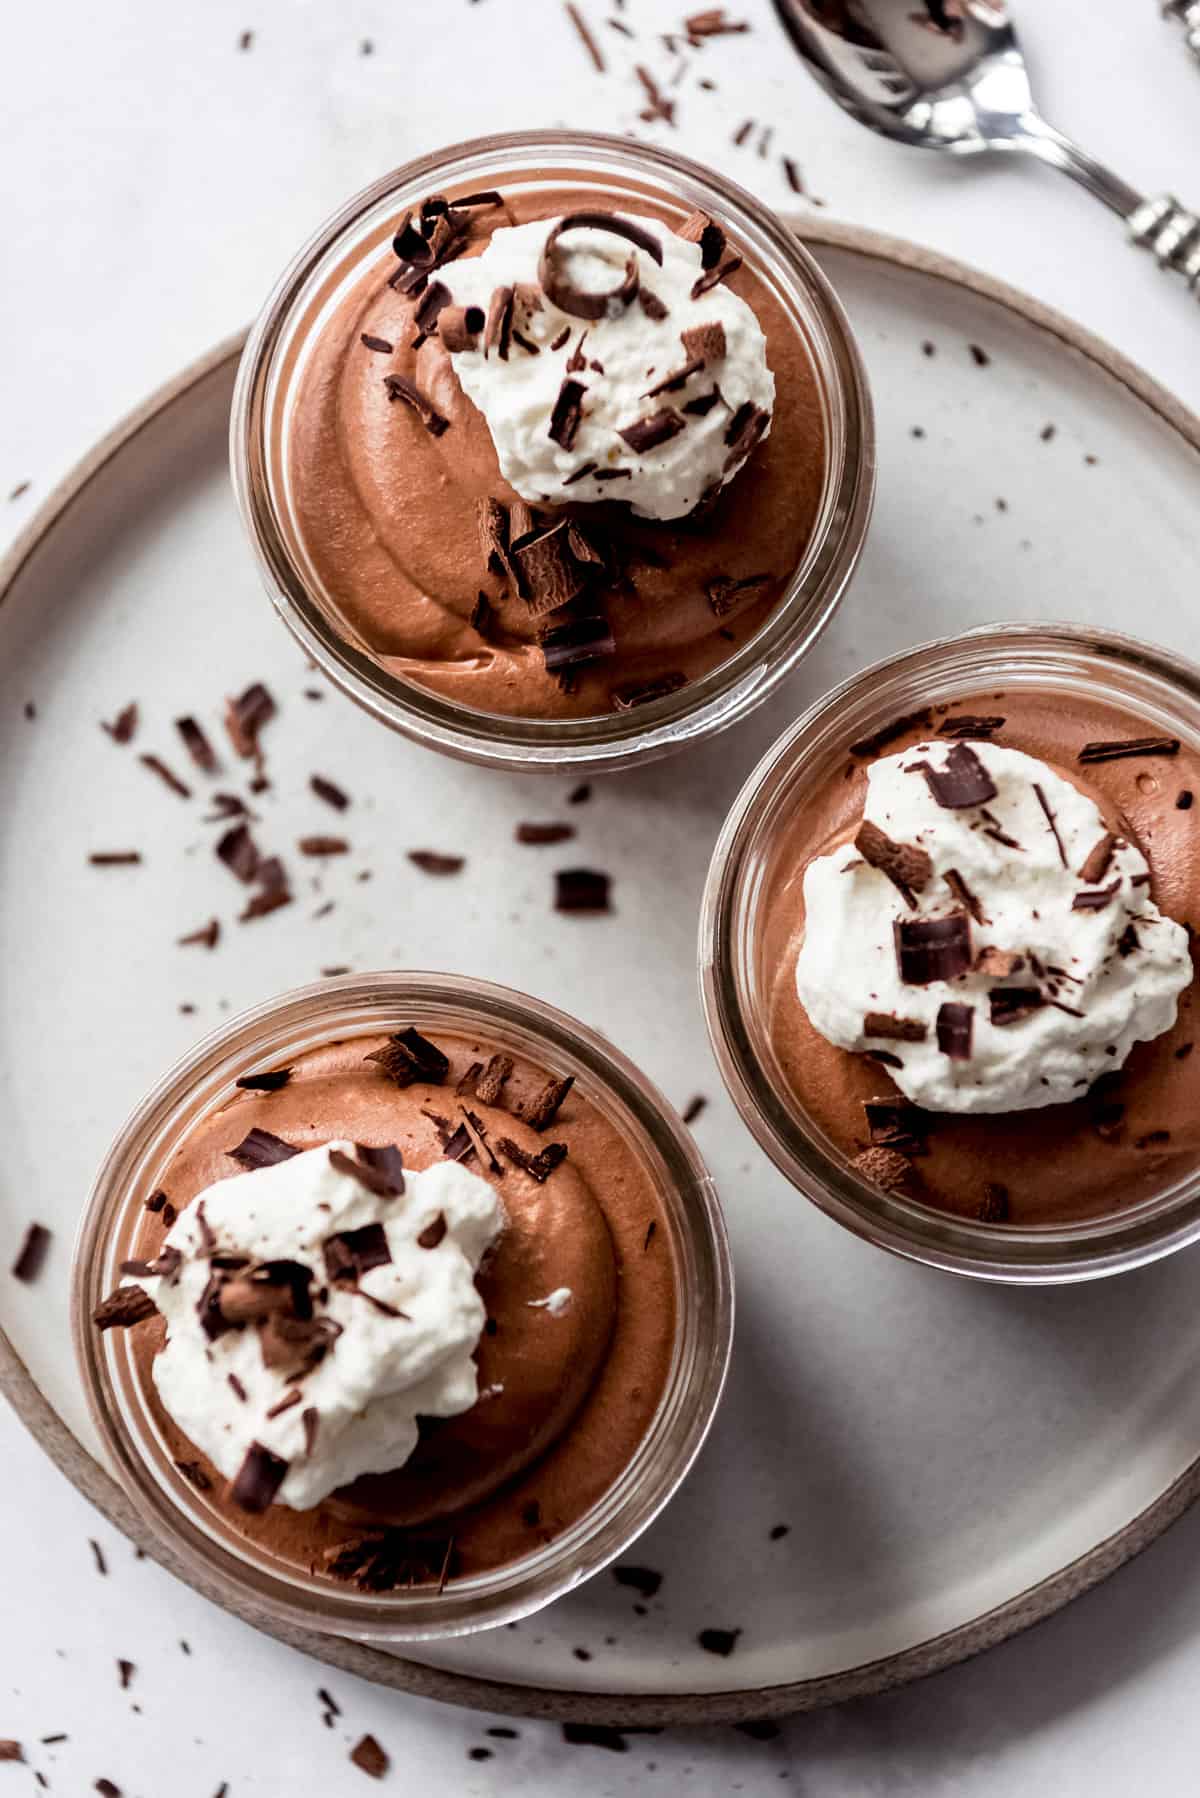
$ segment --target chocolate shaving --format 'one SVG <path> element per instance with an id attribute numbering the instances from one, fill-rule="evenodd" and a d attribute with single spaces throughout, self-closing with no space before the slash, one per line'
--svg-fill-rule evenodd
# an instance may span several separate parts
<path id="1" fill-rule="evenodd" d="M 357 1284 L 366 1273 L 377 1267 L 390 1264 L 392 1259 L 384 1225 L 374 1222 L 354 1230 L 335 1233 L 325 1240 L 323 1251 L 326 1273 L 332 1283 Z M 355 1165 L 343 1156 L 338 1171 L 355 1172 Z"/>
<path id="2" fill-rule="evenodd" d="M 494 1053 L 475 1082 L 475 1095 L 481 1103 L 491 1106 L 500 1103 L 504 1087 L 513 1072 L 513 1062 L 511 1057 L 502 1053 Z"/>
<path id="3" fill-rule="evenodd" d="M 319 1427 L 319 1412 L 315 1407 L 309 1406 L 302 1412 L 301 1421 L 304 1432 L 305 1442 L 305 1454 L 307 1458 L 311 1458 L 315 1449 Z"/>
<path id="4" fill-rule="evenodd" d="M 33 1222 L 28 1227 L 22 1244 L 11 1270 L 14 1278 L 25 1284 L 33 1284 L 42 1272 L 52 1238 L 50 1230 L 38 1222 Z"/>
<path id="5" fill-rule="evenodd" d="M 909 906 L 915 910 L 915 895 L 924 891 L 932 874 L 932 861 L 928 854 L 917 846 L 893 841 L 874 822 L 864 819 L 854 839 L 854 847 L 867 863 L 881 872 L 895 885 Z"/>
<path id="6" fill-rule="evenodd" d="M 402 1154 L 397 1144 L 373 1146 L 357 1143 L 356 1148 L 360 1166 L 356 1172 L 356 1177 L 363 1179 L 362 1168 L 370 1169 L 376 1184 L 371 1188 L 381 1196 L 401 1196 L 405 1190 Z"/>
<path id="7" fill-rule="evenodd" d="M 515 839 L 519 844 L 539 846 L 558 844 L 574 838 L 576 834 L 575 826 L 564 823 L 529 823 L 518 823 L 515 833 Z"/>
<path id="8" fill-rule="evenodd" d="M 686 419 L 672 407 L 665 407 L 621 430 L 617 433 L 636 454 L 644 454 L 671 440 L 686 427 Z"/>
<path id="9" fill-rule="evenodd" d="M 636 255 L 627 258 L 623 278 L 618 287 L 607 292 L 595 292 L 575 287 L 566 273 L 559 247 L 563 236 L 575 229 L 591 229 L 610 233 L 634 245 L 661 267 L 663 255 L 659 240 L 638 224 L 609 212 L 594 210 L 581 210 L 565 216 L 554 225 L 547 238 L 539 258 L 538 277 L 547 299 L 570 316 L 593 320 L 610 317 L 630 304 L 638 292 L 639 276 Z"/>
<path id="10" fill-rule="evenodd" d="M 1117 839 L 1112 833 L 1106 832 L 1090 851 L 1079 871 L 1079 878 L 1088 885 L 1093 885 L 1101 881 L 1107 872 L 1117 845 Z"/>
<path id="11" fill-rule="evenodd" d="M 994 735 L 1006 722 L 1005 717 L 963 714 L 944 719 L 937 730 L 939 735 L 955 738 L 970 738 L 987 739 Z"/>
<path id="12" fill-rule="evenodd" d="M 436 1216 L 418 1235 L 416 1239 L 418 1246 L 427 1250 L 437 1249 L 447 1232 L 447 1224 L 443 1213 L 439 1212 Z"/>
<path id="13" fill-rule="evenodd" d="M 638 292 L 638 302 L 645 315 L 654 322 L 660 322 L 669 316 L 669 309 L 659 297 L 642 285 Z"/>
<path id="14" fill-rule="evenodd" d="M 595 38 L 588 25 L 573 0 L 566 0 L 564 9 L 568 17 L 580 39 L 596 73 L 605 73 L 606 67 L 603 55 Z"/>
<path id="15" fill-rule="evenodd" d="M 1126 958 L 1140 948 L 1140 942 L 1133 924 L 1128 922 L 1117 944 L 1117 949 L 1122 958 Z"/>
<path id="16" fill-rule="evenodd" d="M 507 509 L 499 500 L 490 497 L 481 499 L 477 503 L 477 519 L 480 543 L 488 568 L 501 576 L 508 571 L 507 555 L 509 536 L 509 515 Z"/>
<path id="17" fill-rule="evenodd" d="M 239 823 L 226 832 L 218 839 L 215 849 L 216 856 L 245 884 L 254 880 L 262 859 L 246 823 Z"/>
<path id="18" fill-rule="evenodd" d="M 165 1245 L 157 1257 L 149 1260 L 138 1258 L 121 1261 L 120 1272 L 124 1275 L 140 1278 L 157 1277 L 173 1280 L 182 1265 L 183 1257 L 180 1250 L 170 1245 Z"/>
<path id="19" fill-rule="evenodd" d="M 945 809 L 956 809 L 985 804 L 996 796 L 996 787 L 985 767 L 973 750 L 965 742 L 958 742 L 949 750 L 944 766 L 938 768 L 925 761 L 915 764 L 912 770 L 922 773 L 936 803 Z"/>
<path id="20" fill-rule="evenodd" d="M 212 1480 L 199 1461 L 192 1459 L 176 1459 L 173 1464 L 181 1476 L 199 1492 L 209 1492 L 212 1488 Z"/>
<path id="21" fill-rule="evenodd" d="M 1120 888 L 1121 880 L 1119 876 L 1107 886 L 1098 890 L 1080 891 L 1073 896 L 1071 909 L 1075 911 L 1100 911 L 1107 907 Z"/>
<path id="22" fill-rule="evenodd" d="M 424 873 L 437 877 L 452 876 L 460 872 L 465 864 L 465 857 L 428 850 L 412 850 L 407 853 L 407 858 Z"/>
<path id="23" fill-rule="evenodd" d="M 540 354 L 540 347 L 514 327 L 512 333 L 512 340 L 527 354 L 535 356 Z"/>
<path id="24" fill-rule="evenodd" d="M 426 289 L 413 311 L 413 320 L 422 338 L 431 334 L 437 329 L 440 314 L 453 301 L 450 291 L 442 281 L 434 281 Z"/>
<path id="25" fill-rule="evenodd" d="M 276 715 L 276 705 L 264 683 L 254 682 L 240 695 L 227 701 L 225 720 L 226 729 L 235 752 L 244 759 L 256 758 L 260 754 L 259 735 L 268 722 Z"/>
<path id="26" fill-rule="evenodd" d="M 494 348 L 500 360 L 507 361 L 511 342 L 514 301 L 513 288 L 502 285 L 494 289 L 489 301 L 484 331 L 483 352 L 485 359 Z"/>
<path id="27" fill-rule="evenodd" d="M 440 310 L 438 317 L 438 333 L 445 349 L 451 354 L 477 350 L 479 337 L 485 328 L 485 313 L 481 307 L 474 305 L 463 306 L 447 305 Z"/>
<path id="28" fill-rule="evenodd" d="M 266 1418 L 270 1420 L 301 1403 L 303 1395 L 298 1388 L 293 1388 L 278 1402 L 266 1411 Z"/>
<path id="29" fill-rule="evenodd" d="M 297 847 L 302 855 L 319 858 L 348 853 L 351 846 L 346 838 L 330 835 L 309 835 L 298 840 Z"/>
<path id="30" fill-rule="evenodd" d="M 270 1371 L 289 1370 L 287 1376 L 291 1380 L 301 1379 L 324 1359 L 342 1333 L 342 1326 L 330 1317 L 312 1318 L 296 1318 L 279 1309 L 269 1315 L 260 1323 L 258 1335 L 263 1364 Z"/>
<path id="31" fill-rule="evenodd" d="M 954 1002 L 944 1002 L 939 1008 L 936 1021 L 937 1044 L 940 1051 L 950 1059 L 961 1060 L 970 1059 L 972 1050 L 973 1020 L 974 1012 L 972 1007 L 966 1004 Z"/>
<path id="32" fill-rule="evenodd" d="M 563 480 L 562 486 L 567 487 L 573 485 L 593 474 L 598 466 L 593 460 L 584 463 Z"/>
<path id="33" fill-rule="evenodd" d="M 364 347 L 375 352 L 386 354 L 391 354 L 394 350 L 394 344 L 370 333 L 360 333 L 360 341 Z"/>
<path id="34" fill-rule="evenodd" d="M 702 267 L 706 271 L 716 267 L 724 255 L 726 247 L 726 236 L 722 227 L 703 211 L 695 210 L 676 229 L 675 234 L 684 241 L 695 242 L 700 246 Z"/>
<path id="35" fill-rule="evenodd" d="M 218 761 L 215 751 L 207 735 L 196 719 L 189 715 L 176 719 L 176 728 L 194 764 L 202 771 L 210 774 L 217 771 Z"/>
<path id="36" fill-rule="evenodd" d="M 410 1026 L 390 1037 L 384 1047 L 367 1056 L 364 1060 L 377 1064 L 382 1072 L 399 1086 L 406 1087 L 416 1081 L 437 1085 L 444 1083 L 449 1071 L 449 1060 L 440 1049 Z"/>
<path id="37" fill-rule="evenodd" d="M 757 596 L 772 582 L 770 574 L 758 574 L 736 580 L 724 575 L 712 577 L 704 586 L 711 610 L 718 617 L 726 617 L 734 610 L 739 601 L 749 595 Z"/>
<path id="38" fill-rule="evenodd" d="M 681 333 L 681 342 L 689 362 L 695 361 L 702 365 L 723 359 L 727 352 L 727 347 L 724 326 L 720 321 L 709 321 L 683 329 Z"/>
<path id="39" fill-rule="evenodd" d="M 191 789 L 181 780 L 174 773 L 159 756 L 149 753 L 142 753 L 138 758 L 140 763 L 158 776 L 169 789 L 179 797 L 186 799 L 191 798 Z"/>
<path id="40" fill-rule="evenodd" d="M 945 883 L 958 900 L 979 924 L 987 922 L 982 910 L 982 906 L 978 898 L 971 890 L 959 872 L 950 868 L 943 876 Z"/>
<path id="41" fill-rule="evenodd" d="M 214 917 L 205 925 L 178 938 L 176 943 L 180 946 L 202 946 L 210 950 L 216 947 L 220 937 L 220 925 L 218 919 Z"/>
<path id="42" fill-rule="evenodd" d="M 260 1514 L 266 1511 L 273 1501 L 288 1472 L 288 1462 L 256 1442 L 252 1442 L 230 1491 L 231 1501 L 250 1514 Z"/>
<path id="43" fill-rule="evenodd" d="M 227 1151 L 227 1155 L 248 1170 L 255 1171 L 287 1160 L 302 1152 L 272 1133 L 255 1126 L 237 1146 Z"/>
<path id="44" fill-rule="evenodd" d="M 157 1308 L 148 1293 L 141 1286 L 123 1285 L 118 1287 L 97 1306 L 92 1315 L 92 1321 L 99 1330 L 104 1331 L 114 1327 L 131 1327 L 157 1314 Z"/>
<path id="45" fill-rule="evenodd" d="M 765 411 L 751 407 L 747 416 L 743 407 L 734 414 L 734 421 L 743 413 L 743 419 L 731 440 L 731 429 L 726 431 L 726 441 L 731 443 L 723 465 L 724 470 L 728 471 L 749 456 L 764 433 L 770 421 L 770 415 Z"/>
<path id="46" fill-rule="evenodd" d="M 555 910 L 562 912 L 606 912 L 610 910 L 610 877 L 605 873 L 581 868 L 558 871 L 555 876 Z"/>
<path id="47" fill-rule="evenodd" d="M 1044 1004 L 1043 996 L 1037 988 L 1019 987 L 993 987 L 989 991 L 990 1020 L 993 1026 L 1004 1027 L 1019 1021 Z"/>
<path id="48" fill-rule="evenodd" d="M 683 387 L 692 376 L 703 369 L 705 365 L 703 358 L 693 357 L 679 368 L 669 373 L 650 389 L 640 396 L 644 398 L 652 398 L 669 391 L 675 391 Z"/>
<path id="49" fill-rule="evenodd" d="M 863 1022 L 863 1034 L 869 1037 L 916 1042 L 926 1040 L 927 1026 L 920 1020 L 902 1018 L 895 1014 L 871 1012 L 865 1015 Z"/>
<path id="50" fill-rule="evenodd" d="M 499 1138 L 498 1147 L 512 1163 L 530 1176 L 538 1184 L 543 1184 L 567 1157 L 568 1151 L 567 1145 L 560 1143 L 550 1143 L 535 1155 L 530 1154 L 509 1138 Z"/>
<path id="51" fill-rule="evenodd" d="M 127 745 L 136 733 L 139 715 L 139 708 L 137 702 L 132 702 L 120 710 L 113 722 L 102 721 L 101 727 L 118 745 Z"/>
<path id="52" fill-rule="evenodd" d="M 582 383 L 572 378 L 565 378 L 562 383 L 553 407 L 548 434 L 550 438 L 565 450 L 571 450 L 582 418 L 582 400 L 586 389 Z"/>
<path id="53" fill-rule="evenodd" d="M 879 1098 L 864 1100 L 864 1110 L 871 1145 L 892 1148 L 909 1155 L 924 1154 L 930 1126 L 930 1115 L 904 1098 Z"/>
<path id="54" fill-rule="evenodd" d="M 570 554 L 568 542 L 569 520 L 561 519 L 554 526 L 510 547 L 509 559 L 519 572 L 523 596 L 533 614 L 540 615 L 564 606 L 581 591 L 585 581 L 578 565 Z"/>
<path id="55" fill-rule="evenodd" d="M 899 920 L 893 926 L 898 967 L 901 980 L 907 984 L 924 985 L 936 981 L 948 981 L 968 971 L 971 965 L 970 924 L 966 912 L 957 911 L 943 917 Z"/>
<path id="56" fill-rule="evenodd" d="M 719 386 L 715 385 L 708 393 L 696 397 L 684 403 L 681 409 L 685 414 L 695 416 L 705 416 L 722 398 Z"/>
<path id="57" fill-rule="evenodd" d="M 615 642 L 608 619 L 602 614 L 573 618 L 544 632 L 539 640 L 548 673 L 556 674 L 606 658 L 615 653 Z"/>
<path id="58" fill-rule="evenodd" d="M 886 1192 L 915 1198 L 920 1190 L 919 1177 L 906 1156 L 899 1150 L 882 1146 L 874 1146 L 855 1155 L 849 1165 L 862 1179 Z"/>
<path id="59" fill-rule="evenodd" d="M 561 1106 L 574 1084 L 574 1076 L 569 1076 L 561 1079 L 549 1078 L 537 1093 L 526 1099 L 517 1109 L 517 1115 L 533 1129 L 540 1133 L 555 1119 Z"/>
<path id="60" fill-rule="evenodd" d="M 241 1089 L 265 1092 L 273 1092 L 279 1090 L 289 1082 L 292 1072 L 290 1067 L 239 1077 L 234 1084 Z"/>
<path id="61" fill-rule="evenodd" d="M 679 671 L 672 671 L 646 681 L 624 683 L 613 688 L 610 697 L 615 708 L 620 711 L 627 711 L 639 706 L 673 694 L 687 684 L 687 676 Z"/>
<path id="62" fill-rule="evenodd" d="M 390 401 L 399 400 L 414 411 L 428 433 L 436 437 L 444 433 L 448 427 L 449 421 L 441 415 L 410 379 L 397 375 L 389 375 L 383 378 Z"/>
<path id="63" fill-rule="evenodd" d="M 1180 748 L 1180 739 L 1163 736 L 1146 736 L 1125 740 L 1096 741 L 1087 743 L 1078 753 L 1077 759 L 1080 764 L 1094 764 L 1119 759 L 1147 756 L 1176 756 Z"/>
<path id="64" fill-rule="evenodd" d="M 502 1175 L 504 1170 L 487 1142 L 486 1131 L 481 1119 L 473 1112 L 464 1106 L 459 1106 L 463 1121 L 461 1127 L 465 1129 L 481 1165 L 489 1168 L 495 1174 Z"/>
<path id="65" fill-rule="evenodd" d="M 1064 846 L 1059 832 L 1055 815 L 1040 784 L 1034 783 L 1033 789 L 1047 821 L 1048 826 L 1054 838 L 1061 864 L 1065 868 L 1069 865 Z"/>
<path id="66" fill-rule="evenodd" d="M 884 748 L 911 731 L 929 726 L 932 720 L 931 708 L 926 707 L 902 716 L 881 727 L 869 736 L 858 740 L 850 745 L 849 754 L 860 759 L 874 758 Z"/>
<path id="67" fill-rule="evenodd" d="M 632 470 L 625 468 L 607 468 L 597 470 L 593 478 L 598 482 L 608 482 L 620 479 L 632 479 Z"/>
<path id="68" fill-rule="evenodd" d="M 89 864 L 97 867 L 138 865 L 142 862 L 141 852 L 136 851 L 91 852 L 88 857 Z"/>
<path id="69" fill-rule="evenodd" d="M 713 288 L 738 271 L 742 265 L 742 256 L 734 254 L 728 257 L 716 267 L 701 275 L 695 282 L 690 291 L 690 296 L 693 301 L 698 299 Z"/>

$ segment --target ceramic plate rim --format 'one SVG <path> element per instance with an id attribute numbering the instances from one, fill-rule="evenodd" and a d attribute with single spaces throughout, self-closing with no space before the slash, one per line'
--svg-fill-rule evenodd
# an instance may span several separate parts
<path id="1" fill-rule="evenodd" d="M 276 1626 L 248 1607 L 234 1607 L 190 1579 L 210 1599 L 272 1637 L 328 1665 L 394 1689 L 497 1714 L 606 1725 L 693 1725 L 780 1716 L 889 1690 L 972 1657 L 1041 1620 L 1106 1578 L 1161 1535 L 1200 1495 L 1199 1457 L 1127 1524 L 1037 1584 L 947 1632 L 875 1660 L 823 1676 L 757 1687 L 668 1694 L 591 1691 L 498 1681 L 424 1665 L 346 1639 Z M 955 286 L 1001 308 L 1081 354 L 1200 452 L 1200 419 L 1129 358 L 1062 314 L 999 279 L 925 247 L 862 227 L 806 218 L 796 226 L 806 243 L 847 252 Z M 228 366 L 239 354 L 246 335 L 239 332 L 200 357 L 136 406 L 56 485 L 0 563 L 0 606 L 32 556 L 98 474 L 145 428 Z M 0 1323 L 0 1392 L 61 1472 L 122 1533 L 178 1577 L 185 1577 L 169 1552 L 148 1536 L 118 1485 L 88 1453 L 48 1403 Z"/>

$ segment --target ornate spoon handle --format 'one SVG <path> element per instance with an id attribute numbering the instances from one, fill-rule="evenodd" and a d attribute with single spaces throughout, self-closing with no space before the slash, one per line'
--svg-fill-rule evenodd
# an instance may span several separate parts
<path id="1" fill-rule="evenodd" d="M 1185 26 L 1185 41 L 1194 56 L 1200 61 L 1200 0 L 1161 0 L 1161 10 L 1164 17 L 1170 17 L 1178 20 Z"/>

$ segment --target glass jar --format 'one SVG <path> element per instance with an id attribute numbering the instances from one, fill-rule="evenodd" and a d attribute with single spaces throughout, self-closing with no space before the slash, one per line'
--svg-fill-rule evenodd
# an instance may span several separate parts
<path id="1" fill-rule="evenodd" d="M 610 1563 L 650 1524 L 682 1481 L 706 1437 L 723 1388 L 733 1335 L 732 1268 L 716 1190 L 686 1128 L 664 1099 L 630 1062 L 592 1031 L 552 1008 L 497 985 L 444 974 L 384 972 L 331 979 L 270 1001 L 221 1026 L 165 1074 L 124 1125 L 98 1176 L 78 1233 L 72 1281 L 73 1335 L 88 1401 L 116 1475 L 147 1526 L 199 1588 L 273 1620 L 377 1644 L 429 1641 L 472 1632 L 529 1615 Z M 234 1097 L 238 1077 L 337 1040 L 394 1031 L 413 1023 L 420 1030 L 471 1033 L 558 1076 L 575 1075 L 578 1091 L 629 1143 L 653 1181 L 672 1239 L 677 1311 L 675 1342 L 664 1390 L 646 1433 L 621 1476 L 575 1524 L 517 1560 L 446 1584 L 374 1593 L 295 1567 L 235 1530 L 217 1505 L 181 1473 L 167 1447 L 135 1368 L 131 1330 L 96 1331 L 91 1318 L 100 1300 L 121 1282 L 120 1263 L 132 1254 L 146 1199 L 160 1186 L 163 1168 L 199 1120 Z"/>
<path id="2" fill-rule="evenodd" d="M 842 308 L 824 275 L 790 229 L 744 190 L 682 157 L 623 139 L 593 134 L 546 131 L 484 138 L 429 155 L 387 175 L 349 201 L 311 238 L 279 281 L 250 335 L 239 370 L 231 420 L 231 464 L 236 498 L 270 596 L 293 635 L 334 684 L 377 719 L 418 742 L 465 760 L 504 768 L 598 773 L 657 758 L 727 728 L 764 700 L 797 665 L 837 607 L 861 552 L 873 500 L 875 470 L 873 417 L 864 369 Z M 825 437 L 824 479 L 814 529 L 778 603 L 756 632 L 718 667 L 659 699 L 595 717 L 536 719 L 477 710 L 388 671 L 334 614 L 336 606 L 311 569 L 295 514 L 288 468 L 289 414 L 307 358 L 336 305 L 373 264 L 387 258 L 398 218 L 432 192 L 459 194 L 500 185 L 508 195 L 566 184 L 610 206 L 651 206 L 676 223 L 697 207 L 716 216 L 806 344 L 818 393 Z"/>
<path id="3" fill-rule="evenodd" d="M 799 807 L 844 778 L 852 748 L 919 710 L 985 693 L 1023 693 L 1122 709 L 1145 721 L 1145 732 L 1166 734 L 1200 750 L 1200 669 L 1167 653 L 1118 634 L 1069 625 L 997 624 L 921 646 L 864 670 L 821 699 L 773 746 L 746 783 L 726 821 L 712 859 L 703 902 L 699 948 L 701 988 L 710 1036 L 726 1084 L 750 1130 L 787 1178 L 826 1213 L 871 1243 L 920 1262 L 983 1279 L 1024 1284 L 1077 1281 L 1107 1275 L 1153 1260 L 1200 1237 L 1200 1170 L 1169 1178 L 1160 1190 L 1105 1215 L 1059 1224 L 987 1223 L 946 1213 L 863 1181 L 808 1113 L 780 1065 L 769 1027 L 771 969 L 764 958 L 764 895 L 796 857 L 787 826 Z"/>

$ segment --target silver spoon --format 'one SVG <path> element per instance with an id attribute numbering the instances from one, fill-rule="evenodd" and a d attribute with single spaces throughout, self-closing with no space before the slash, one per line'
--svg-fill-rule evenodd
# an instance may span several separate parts
<path id="1" fill-rule="evenodd" d="M 853 118 L 896 141 L 963 155 L 994 151 L 1025 151 L 1067 173 L 1124 218 L 1132 241 L 1153 251 L 1161 265 L 1181 271 L 1193 291 L 1200 293 L 1200 220 L 1170 195 L 1146 198 L 1046 122 L 1035 108 L 1026 66 L 1005 0 L 774 0 L 789 35 L 818 80 Z"/>
<path id="2" fill-rule="evenodd" d="M 1161 0 L 1161 11 L 1164 17 L 1174 18 L 1181 22 L 1185 29 L 1185 42 L 1196 58 L 1200 61 L 1200 0 Z"/>

